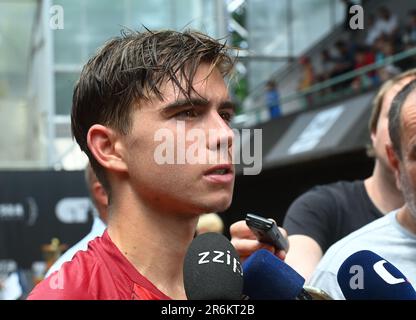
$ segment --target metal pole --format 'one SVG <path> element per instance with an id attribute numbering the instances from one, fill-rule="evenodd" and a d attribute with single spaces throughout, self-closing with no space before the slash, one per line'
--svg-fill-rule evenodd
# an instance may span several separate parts
<path id="1" fill-rule="evenodd" d="M 286 19 L 288 43 L 288 56 L 293 58 L 294 56 L 294 52 L 293 33 L 293 11 L 292 4 L 291 0 L 286 0 L 287 15 Z"/>
<path id="2" fill-rule="evenodd" d="M 44 46 L 42 64 L 43 75 L 42 86 L 38 86 L 43 92 L 45 99 L 43 100 L 45 104 L 43 107 L 45 114 L 47 130 L 46 134 L 47 138 L 46 142 L 47 156 L 47 166 L 51 167 L 53 163 L 55 150 L 54 146 L 55 136 L 55 126 L 54 122 L 55 108 L 55 96 L 54 67 L 53 44 L 53 31 L 49 24 L 50 20 L 50 9 L 52 5 L 52 0 L 41 0 L 42 12 L 42 27 L 44 38 Z"/>
<path id="3" fill-rule="evenodd" d="M 220 38 L 226 37 L 228 34 L 228 27 L 227 29 L 228 22 L 228 18 L 227 11 L 225 5 L 225 1 L 223 0 L 217 0 L 215 1 L 215 5 L 216 15 L 215 13 L 217 23 L 216 28 L 217 37 Z"/>

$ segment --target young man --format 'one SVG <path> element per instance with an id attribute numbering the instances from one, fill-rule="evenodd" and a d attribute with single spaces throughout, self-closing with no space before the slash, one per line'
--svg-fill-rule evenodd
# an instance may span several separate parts
<path id="1" fill-rule="evenodd" d="M 383 84 L 373 102 L 373 109 L 369 124 L 372 146 L 372 152 L 375 158 L 375 165 L 372 175 L 366 179 L 350 182 L 344 181 L 316 187 L 298 197 L 291 205 L 285 217 L 283 227 L 287 230 L 290 247 L 285 261 L 308 280 L 325 252 L 332 244 L 363 226 L 381 217 L 385 214 L 403 205 L 403 197 L 396 185 L 393 172 L 389 165 L 385 147 L 390 141 L 388 133 L 388 114 L 394 96 L 407 84 L 416 78 L 416 68 L 399 75 Z M 261 246 L 242 220 L 231 226 L 230 231 L 233 238 L 232 242 L 243 259 Z"/>
<path id="2" fill-rule="evenodd" d="M 231 155 L 233 132 L 229 126 L 234 110 L 224 78 L 231 70 L 233 62 L 225 46 L 205 35 L 195 32 L 160 31 L 156 32 L 147 31 L 142 33 L 133 32 L 111 40 L 85 65 L 74 91 L 72 113 L 72 131 L 81 148 L 88 156 L 95 173 L 107 192 L 109 201 L 108 229 L 102 237 L 90 242 L 88 250 L 77 253 L 72 260 L 37 286 L 28 299 L 185 299 L 183 280 L 183 261 L 188 247 L 194 236 L 199 215 L 206 212 L 221 212 L 229 207 L 233 195 L 234 173 Z M 208 159 L 216 159 L 225 145 L 226 159 L 193 164 L 178 160 L 180 154 L 196 142 L 184 137 L 192 131 L 202 133 L 206 137 L 205 143 L 199 144 L 198 152 L 205 153 Z M 161 144 L 160 138 L 164 134 L 173 137 L 175 150 L 166 149 L 167 153 L 174 151 L 176 162 L 160 164 L 157 154 Z"/>
<path id="3" fill-rule="evenodd" d="M 388 159 L 393 169 L 398 188 L 402 191 L 405 202 L 402 207 L 373 222 L 354 232 L 331 246 L 317 267 L 310 284 L 318 288 L 322 289 L 335 299 L 345 299 L 337 282 L 337 273 L 342 263 L 352 254 L 361 250 L 371 250 L 393 264 L 405 275 L 414 288 L 416 284 L 416 266 L 415 262 L 416 250 L 416 131 L 416 80 L 413 80 L 402 89 L 394 99 L 389 115 L 389 124 L 388 128 L 391 141 L 386 147 Z"/>

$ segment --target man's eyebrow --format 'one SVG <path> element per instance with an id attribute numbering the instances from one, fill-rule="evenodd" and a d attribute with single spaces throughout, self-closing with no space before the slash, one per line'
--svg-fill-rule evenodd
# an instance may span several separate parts
<path id="1" fill-rule="evenodd" d="M 209 105 L 209 101 L 205 99 L 199 98 L 193 98 L 189 99 L 179 99 L 169 104 L 161 109 L 162 112 L 167 112 L 187 106 L 193 105 L 202 106 L 207 106 Z"/>
<path id="2" fill-rule="evenodd" d="M 179 99 L 163 107 L 160 111 L 164 114 L 168 114 L 173 111 L 180 109 L 187 106 L 198 106 L 202 107 L 209 106 L 210 102 L 206 99 L 200 98 L 193 98 L 189 99 L 183 98 L 185 99 Z M 236 107 L 235 103 L 230 100 L 225 100 L 227 101 L 222 101 L 219 105 L 218 110 L 229 109 L 231 109 L 235 114 L 236 112 Z"/>
<path id="3" fill-rule="evenodd" d="M 230 100 L 225 101 L 221 102 L 218 109 L 220 110 L 223 109 L 232 109 L 233 112 L 236 113 L 236 104 Z"/>

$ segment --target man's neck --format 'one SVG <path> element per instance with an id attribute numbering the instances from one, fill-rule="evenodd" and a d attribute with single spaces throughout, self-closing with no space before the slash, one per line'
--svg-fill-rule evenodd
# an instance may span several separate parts
<path id="1" fill-rule="evenodd" d="M 374 170 L 372 175 L 364 181 L 365 188 L 370 198 L 379 211 L 385 214 L 393 210 L 401 207 L 404 203 L 402 195 L 400 191 L 398 190 L 394 181 L 394 177 L 391 173 L 386 171 L 387 169 L 383 168 L 377 159 L 376 161 Z"/>
<path id="2" fill-rule="evenodd" d="M 412 216 L 412 214 L 406 204 L 405 206 L 401 208 L 397 215 L 397 221 L 406 229 L 412 233 L 416 235 L 416 217 Z"/>
<path id="3" fill-rule="evenodd" d="M 186 299 L 183 284 L 183 261 L 188 247 L 193 238 L 199 216 L 181 216 L 176 213 L 158 212 L 153 208 L 146 206 L 131 193 L 123 193 L 122 201 L 115 201 L 111 208 L 112 212 L 108 227 L 109 236 L 122 253 L 133 265 L 136 269 L 166 295 L 174 299 Z"/>

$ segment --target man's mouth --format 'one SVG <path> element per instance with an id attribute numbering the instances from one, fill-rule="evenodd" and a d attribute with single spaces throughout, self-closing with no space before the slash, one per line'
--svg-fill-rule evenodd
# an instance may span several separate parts
<path id="1" fill-rule="evenodd" d="M 223 165 L 218 165 L 214 167 L 211 168 L 204 173 L 204 175 L 223 175 L 233 173 L 233 170 L 231 165 L 225 164 Z"/>
<path id="2" fill-rule="evenodd" d="M 212 183 L 221 184 L 228 184 L 233 182 L 234 176 L 233 166 L 228 164 L 224 164 L 226 165 L 218 165 L 211 168 L 207 170 L 204 174 L 204 178 L 208 181 Z"/>

